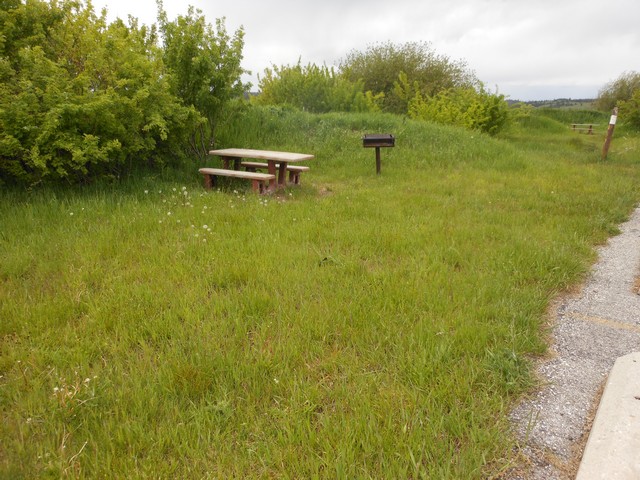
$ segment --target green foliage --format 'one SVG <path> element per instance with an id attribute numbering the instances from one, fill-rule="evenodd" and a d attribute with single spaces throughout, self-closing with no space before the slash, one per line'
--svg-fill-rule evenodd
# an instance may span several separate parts
<path id="1" fill-rule="evenodd" d="M 493 135 L 499 132 L 505 125 L 509 117 L 509 107 L 503 95 L 492 94 L 481 88 L 477 90 L 472 87 L 466 88 L 455 88 L 442 91 L 434 96 L 425 98 L 418 91 L 409 103 L 409 114 L 411 118 L 431 121 L 443 124 L 454 125 L 476 130 Z"/>
<path id="2" fill-rule="evenodd" d="M 148 161 L 161 161 L 163 154 L 175 149 L 182 131 L 197 121 L 196 111 L 182 106 L 171 93 L 164 75 L 164 69 L 155 41 L 155 30 L 138 26 L 135 21 L 128 27 L 119 20 L 108 25 L 104 17 L 96 17 L 92 7 L 69 1 L 48 4 L 37 1 L 20 5 L 4 14 L 9 20 L 2 27 L 11 32 L 11 42 L 6 42 L 0 70 L 3 82 L 0 88 L 0 177 L 9 180 L 33 183 L 46 179 L 64 179 L 76 181 L 100 175 L 119 175 L 126 169 Z M 38 28 L 22 30 L 14 26 L 29 23 L 26 19 L 33 19 Z M 42 37 L 35 32 L 47 31 L 46 40 L 41 46 Z"/>
<path id="3" fill-rule="evenodd" d="M 320 113 L 332 111 L 355 112 L 372 112 L 379 111 L 383 94 L 374 95 L 371 91 L 363 92 L 363 81 L 351 82 L 342 76 L 335 73 L 334 69 L 324 66 L 320 67 L 312 63 L 303 67 L 299 61 L 296 65 L 267 68 L 259 83 L 260 93 L 254 100 L 256 104 L 290 106 L 311 112 Z"/>
<path id="4" fill-rule="evenodd" d="M 616 79 L 606 85 L 600 90 L 596 103 L 596 107 L 601 110 L 610 110 L 623 101 L 630 101 L 636 91 L 640 90 L 640 72 L 630 71 L 632 72 L 625 72 Z"/>
<path id="5" fill-rule="evenodd" d="M 632 96 L 628 100 L 620 101 L 619 104 L 619 115 L 624 125 L 628 125 L 637 130 L 640 130 L 640 88 L 639 88 L 633 92 Z"/>
<path id="6" fill-rule="evenodd" d="M 35 0 L 27 2 L 4 2 L 0 17 L 0 181 L 32 183 L 49 180 L 83 181 L 101 176 L 116 177 L 139 166 L 177 163 L 183 159 L 189 145 L 200 154 L 207 150 L 215 122 L 227 101 L 243 91 L 239 82 L 242 41 L 241 31 L 231 40 L 219 20 L 215 33 L 191 8 L 187 16 L 168 23 L 165 13 L 160 13 L 162 30 L 165 35 L 165 50 L 159 48 L 157 26 L 140 26 L 134 18 L 126 26 L 120 19 L 108 24 L 104 15 L 97 17 L 90 3 L 67 0 L 56 2 Z"/>
<path id="7" fill-rule="evenodd" d="M 401 103 L 404 114 L 408 112 L 410 101 L 417 95 L 422 95 L 420 86 L 417 81 L 410 82 L 406 73 L 401 71 L 398 76 L 397 82 L 395 80 L 391 94 L 398 102 L 399 106 Z"/>
<path id="8" fill-rule="evenodd" d="M 384 111 L 402 114 L 408 113 L 410 102 L 416 98 L 431 97 L 445 91 L 449 97 L 455 89 L 461 91 L 455 95 L 461 97 L 476 89 L 483 93 L 476 78 L 463 62 L 453 62 L 448 57 L 436 55 L 428 43 L 411 43 L 396 45 L 389 42 L 372 46 L 365 52 L 352 51 L 342 62 L 338 74 L 331 68 L 308 65 L 304 67 L 299 63 L 294 66 L 275 67 L 265 70 L 265 75 L 260 81 L 261 94 L 254 101 L 263 105 L 287 105 L 313 112 L 345 111 L 360 112 Z M 482 128 L 486 131 L 497 131 L 500 127 L 503 104 L 497 100 L 492 107 L 490 98 L 485 98 L 483 114 L 488 118 L 481 122 L 476 119 L 473 124 L 492 124 Z"/>
<path id="9" fill-rule="evenodd" d="M 406 87 L 409 86 L 413 89 L 418 89 L 423 96 L 432 96 L 442 91 L 460 87 L 469 87 L 477 84 L 477 80 L 464 61 L 453 61 L 446 56 L 436 54 L 429 43 L 421 42 L 410 42 L 398 45 L 389 42 L 369 46 L 365 51 L 351 51 L 341 63 L 340 67 L 343 74 L 351 81 L 363 80 L 365 90 L 384 94 L 383 110 L 394 113 L 407 113 L 409 100 L 414 96 L 407 96 Z"/>
<path id="10" fill-rule="evenodd" d="M 187 15 L 179 16 L 173 21 L 169 21 L 162 7 L 162 2 L 158 0 L 159 16 L 159 26 L 163 41 L 163 59 L 171 75 L 170 80 L 173 93 L 186 105 L 194 108 L 204 117 L 204 122 L 191 134 L 190 145 L 192 153 L 203 159 L 214 142 L 215 128 L 221 117 L 225 105 L 232 99 L 243 95 L 250 86 L 242 83 L 240 77 L 245 71 L 241 68 L 242 53 L 244 42 L 244 31 L 240 28 L 231 38 L 226 30 L 223 19 L 216 19 L 215 28 L 207 22 L 201 11 L 189 6 Z"/>

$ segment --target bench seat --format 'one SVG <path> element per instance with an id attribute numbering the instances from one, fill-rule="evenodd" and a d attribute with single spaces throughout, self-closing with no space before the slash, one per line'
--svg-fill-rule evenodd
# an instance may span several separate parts
<path id="1" fill-rule="evenodd" d="M 300 181 L 300 173 L 309 171 L 310 167 L 307 166 L 287 164 L 287 170 L 289 173 L 289 181 L 299 185 Z M 243 161 L 240 165 L 247 169 L 246 170 L 250 172 L 254 172 L 260 169 L 268 169 L 268 163 Z M 280 166 L 280 164 L 276 163 L 275 166 L 277 170 Z"/>
<path id="2" fill-rule="evenodd" d="M 276 179 L 275 175 L 266 173 L 225 169 L 211 168 L 200 168 L 199 172 L 204 176 L 205 188 L 210 189 L 216 186 L 216 177 L 221 176 L 251 180 L 253 190 L 260 193 L 265 193 L 267 189 L 267 182 Z"/>

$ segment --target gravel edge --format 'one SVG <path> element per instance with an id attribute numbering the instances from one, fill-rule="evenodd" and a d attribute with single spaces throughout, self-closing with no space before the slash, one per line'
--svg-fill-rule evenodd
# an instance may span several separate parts
<path id="1" fill-rule="evenodd" d="M 637 288 L 640 276 L 640 206 L 633 211 L 628 221 L 620 226 L 620 233 L 598 249 L 598 260 L 580 292 L 558 298 L 550 310 L 551 334 L 550 354 L 537 364 L 537 372 L 543 386 L 539 391 L 524 399 L 511 413 L 511 419 L 519 439 L 522 468 L 512 472 L 507 478 L 514 480 L 567 480 L 575 477 L 588 435 L 608 373 L 618 357 L 640 350 L 640 295 Z"/>

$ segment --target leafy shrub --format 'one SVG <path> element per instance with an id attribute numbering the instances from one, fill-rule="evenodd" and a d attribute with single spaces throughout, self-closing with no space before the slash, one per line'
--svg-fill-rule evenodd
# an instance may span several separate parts
<path id="1" fill-rule="evenodd" d="M 235 83 L 241 72 L 239 68 L 241 36 L 229 40 L 220 21 L 216 33 L 190 9 L 189 15 L 169 24 L 161 14 L 163 30 L 167 36 L 164 51 L 159 46 L 156 26 L 139 26 L 134 18 L 126 26 L 120 19 L 108 25 L 105 15 L 96 16 L 91 5 L 69 0 L 54 2 L 34 0 L 27 2 L 13 2 L 0 12 L 0 181 L 32 183 L 48 180 L 82 181 L 104 175 L 117 176 L 139 165 L 176 163 L 186 155 L 188 144 L 201 146 L 200 151 L 207 149 L 214 121 L 224 103 L 241 89 Z M 185 79 L 184 72 L 177 67 L 187 63 L 194 75 Z M 194 43 L 202 58 L 189 56 Z M 196 42 L 204 39 L 214 55 Z"/>
<path id="2" fill-rule="evenodd" d="M 509 113 L 508 105 L 503 95 L 491 94 L 482 89 L 466 88 L 453 88 L 441 92 L 432 97 L 424 98 L 420 92 L 416 93 L 414 97 L 409 103 L 409 117 L 416 119 L 427 120 L 443 124 L 454 125 L 484 132 L 493 135 L 499 132 L 507 122 Z"/>
<path id="3" fill-rule="evenodd" d="M 253 100 L 259 105 L 271 105 L 292 106 L 309 112 L 320 113 L 332 111 L 357 112 L 371 112 L 380 110 L 379 104 L 382 96 L 363 91 L 363 81 L 352 82 L 337 74 L 326 66 L 320 67 L 312 63 L 303 68 L 299 62 L 295 65 L 269 68 L 265 70 L 265 76 L 260 79 L 259 84 L 261 93 Z"/>
<path id="4" fill-rule="evenodd" d="M 432 96 L 449 88 L 468 87 L 478 84 L 474 74 L 463 61 L 454 61 L 444 55 L 437 55 L 428 42 L 410 42 L 398 45 L 390 42 L 371 45 L 364 51 L 355 50 L 349 53 L 340 65 L 341 73 L 352 82 L 363 81 L 365 90 L 384 94 L 383 110 L 393 113 L 406 114 L 409 101 L 413 96 L 407 98 L 406 91 L 397 87 L 400 78 L 400 87 L 410 87 L 419 91 L 424 96 Z"/>
<path id="5" fill-rule="evenodd" d="M 96 17 L 92 9 L 73 2 L 49 3 L 50 11 L 44 19 L 55 18 L 49 22 L 47 40 L 42 45 L 34 45 L 42 39 L 23 29 L 23 37 L 14 29 L 11 43 L 4 45 L 0 94 L 0 176 L 9 180 L 36 182 L 46 178 L 76 180 L 102 174 L 117 174 L 125 164 L 157 159 L 163 150 L 171 147 L 170 135 L 178 125 L 195 124 L 198 118 L 194 110 L 182 106 L 170 92 L 168 83 L 163 78 L 163 67 L 154 43 L 154 31 L 134 25 L 127 27 L 119 20 L 107 26 L 105 17 Z M 46 10 L 41 2 L 27 2 L 6 13 L 10 19 L 3 26 L 21 24 Z"/>
<path id="6" fill-rule="evenodd" d="M 640 89 L 636 89 L 630 99 L 620 102 L 619 115 L 625 125 L 628 125 L 640 131 Z"/>
<path id="7" fill-rule="evenodd" d="M 207 22 L 201 11 L 189 6 L 187 15 L 180 15 L 173 21 L 169 21 L 165 11 L 160 11 L 159 24 L 163 39 L 163 60 L 170 74 L 171 92 L 187 106 L 195 108 L 203 118 L 198 129 L 192 131 L 190 138 L 190 152 L 203 159 L 215 140 L 215 129 L 223 114 L 223 110 L 230 100 L 241 96 L 251 86 L 241 83 L 241 75 L 246 72 L 241 68 L 242 52 L 244 45 L 244 33 L 242 29 L 237 30 L 231 38 L 227 32 L 222 19 L 216 20 L 215 28 Z"/>
<path id="8" fill-rule="evenodd" d="M 630 100 L 636 91 L 640 90 L 640 72 L 633 72 L 626 72 L 621 75 L 615 80 L 609 83 L 602 88 L 599 93 L 596 102 L 596 107 L 601 110 L 611 110 L 621 102 Z"/>

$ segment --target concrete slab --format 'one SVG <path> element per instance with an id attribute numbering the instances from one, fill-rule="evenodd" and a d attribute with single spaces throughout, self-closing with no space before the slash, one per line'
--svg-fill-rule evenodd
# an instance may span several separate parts
<path id="1" fill-rule="evenodd" d="M 613 479 L 622 480 L 640 479 L 640 351 L 617 359 L 610 373 L 582 459 L 576 480 Z"/>

